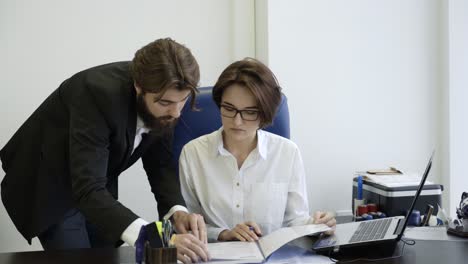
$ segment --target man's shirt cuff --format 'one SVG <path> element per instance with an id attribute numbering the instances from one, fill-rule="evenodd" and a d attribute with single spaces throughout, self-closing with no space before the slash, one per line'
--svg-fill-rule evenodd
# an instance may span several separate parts
<path id="1" fill-rule="evenodd" d="M 138 238 L 141 227 L 146 225 L 149 223 L 148 222 L 140 218 L 138 218 L 127 227 L 124 231 L 121 236 L 121 240 L 122 240 L 126 243 L 131 246 L 135 246 L 135 243 Z"/>
<path id="2" fill-rule="evenodd" d="M 186 207 L 180 205 L 176 205 L 172 207 L 169 211 L 163 218 L 164 220 L 168 220 L 176 211 L 183 211 L 187 213 L 188 213 L 188 211 Z"/>

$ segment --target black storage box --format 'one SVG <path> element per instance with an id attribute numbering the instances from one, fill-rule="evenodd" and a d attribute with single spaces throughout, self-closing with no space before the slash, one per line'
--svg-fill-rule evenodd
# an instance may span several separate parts
<path id="1" fill-rule="evenodd" d="M 416 185 L 409 186 L 389 187 L 369 181 L 363 180 L 362 194 L 366 204 L 373 203 L 377 205 L 379 211 L 383 212 L 388 216 L 394 216 L 405 215 L 411 204 L 416 193 L 418 186 Z M 425 184 L 416 204 L 414 209 L 420 211 L 421 215 L 425 212 L 427 204 L 431 204 L 434 208 L 433 215 L 437 215 L 438 211 L 438 204 L 442 207 L 441 198 L 443 186 L 438 184 Z M 353 178 L 352 199 L 352 210 L 354 215 L 354 199 L 357 198 L 357 177 Z"/>

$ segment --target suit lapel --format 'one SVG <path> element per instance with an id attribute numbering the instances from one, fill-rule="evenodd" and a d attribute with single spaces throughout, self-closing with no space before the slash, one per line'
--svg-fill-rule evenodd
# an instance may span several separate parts
<path id="1" fill-rule="evenodd" d="M 142 135 L 142 139 L 140 143 L 137 148 L 133 152 L 128 160 L 124 169 L 125 170 L 132 165 L 145 153 L 148 148 L 153 142 L 155 138 L 152 135 L 145 133 L 143 134 Z"/>
<path id="2" fill-rule="evenodd" d="M 131 97 L 128 107 L 129 107 L 127 112 L 128 114 L 127 118 L 126 137 L 126 145 L 127 147 L 125 151 L 125 155 L 121 165 L 120 167 L 120 171 L 124 171 L 127 167 L 128 163 L 134 147 L 134 143 L 136 131 L 137 114 L 136 109 L 136 93 L 132 82 L 130 89 L 130 99 Z"/>

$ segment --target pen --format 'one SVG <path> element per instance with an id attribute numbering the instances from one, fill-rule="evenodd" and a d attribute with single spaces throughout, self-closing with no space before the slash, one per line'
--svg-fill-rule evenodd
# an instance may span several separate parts
<path id="1" fill-rule="evenodd" d="M 359 175 L 357 179 L 358 183 L 357 190 L 357 198 L 358 200 L 362 200 L 362 184 L 363 184 L 362 180 L 362 176 Z"/>
<path id="2" fill-rule="evenodd" d="M 172 224 L 170 220 L 168 220 L 168 224 L 166 240 L 166 247 L 169 247 L 170 243 L 170 240 L 173 233 L 173 229 Z"/>
<path id="3" fill-rule="evenodd" d="M 166 234 L 167 224 L 166 220 L 163 219 L 162 224 L 162 241 L 163 247 L 166 247 L 165 243 L 166 239 Z"/>
<path id="4" fill-rule="evenodd" d="M 249 226 L 249 230 L 254 232 L 256 236 L 261 237 L 262 235 L 261 234 L 257 234 L 255 231 L 255 228 L 253 226 Z"/>
<path id="5" fill-rule="evenodd" d="M 162 238 L 163 247 L 169 247 L 169 243 L 173 232 L 172 223 L 169 221 L 171 220 L 163 220 L 162 227 L 163 227 Z"/>

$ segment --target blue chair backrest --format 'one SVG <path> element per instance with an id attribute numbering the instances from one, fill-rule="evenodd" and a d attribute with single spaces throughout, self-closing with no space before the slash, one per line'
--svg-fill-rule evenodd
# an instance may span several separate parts
<path id="1" fill-rule="evenodd" d="M 174 134 L 173 151 L 173 161 L 178 169 L 178 162 L 181 150 L 185 144 L 194 139 L 217 130 L 222 126 L 221 121 L 220 113 L 219 109 L 212 98 L 212 87 L 204 87 L 199 88 L 200 92 L 197 96 L 196 103 L 196 107 L 201 111 L 191 111 L 189 100 L 183 109 L 178 123 L 175 128 Z M 290 137 L 290 130 L 289 111 L 286 97 L 283 93 L 280 106 L 272 124 L 264 129 L 265 130 L 289 139 Z"/>

